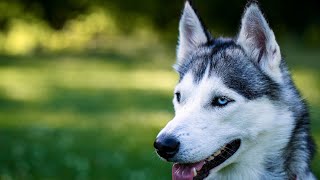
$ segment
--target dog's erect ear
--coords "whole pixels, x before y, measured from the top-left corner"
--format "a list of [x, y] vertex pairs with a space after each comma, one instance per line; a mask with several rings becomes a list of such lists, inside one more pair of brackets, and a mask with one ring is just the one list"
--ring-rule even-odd
[[265, 72], [269, 75], [275, 78], [279, 78], [280, 74], [280, 70], [279, 66], [281, 59], [280, 48], [276, 41], [275, 36], [273, 32], [270, 28], [267, 22], [263, 16], [257, 4], [252, 2], [245, 11], [242, 19], [242, 23], [239, 35], [237, 41], [244, 49], [249, 55], [261, 68]]
[[184, 59], [197, 47], [202, 44], [204, 44], [208, 41], [208, 37], [209, 35], [207, 31], [200, 20], [192, 6], [190, 5], [189, 1], [186, 1], [182, 16], [180, 20], [179, 29], [179, 41], [177, 49], [177, 59], [178, 63], [182, 61]]

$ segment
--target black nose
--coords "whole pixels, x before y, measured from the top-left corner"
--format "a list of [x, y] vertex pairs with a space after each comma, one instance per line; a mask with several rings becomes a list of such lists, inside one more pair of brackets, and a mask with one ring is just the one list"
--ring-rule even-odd
[[178, 152], [180, 143], [177, 139], [170, 137], [166, 137], [162, 136], [161, 138], [161, 136], [157, 138], [154, 143], [154, 146], [157, 152], [162, 158], [166, 159], [171, 158]]

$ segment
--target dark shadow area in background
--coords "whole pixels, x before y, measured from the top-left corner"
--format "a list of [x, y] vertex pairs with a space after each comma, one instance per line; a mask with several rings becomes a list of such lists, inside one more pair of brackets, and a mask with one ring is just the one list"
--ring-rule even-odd
[[128, 111], [136, 111], [157, 112], [165, 110], [166, 111], [173, 112], [172, 103], [172, 97], [165, 93], [158, 91], [150, 90], [152, 91], [140, 90], [125, 90], [121, 89], [109, 90], [111, 89], [95, 90], [75, 89], [59, 88], [52, 88], [53, 93], [47, 95], [47, 99], [38, 101], [21, 101], [12, 99], [4, 95], [0, 95], [0, 112], [13, 112], [19, 110], [34, 110], [42, 112], [55, 112], [57, 113], [66, 111], [86, 116], [92, 116], [102, 115], [108, 113], [118, 113], [119, 115]]
[[87, 115], [94, 114], [96, 115], [100, 113], [102, 114], [110, 112], [115, 113], [125, 113], [125, 111], [136, 111], [157, 112], [168, 109], [172, 109], [171, 97], [166, 94], [162, 92], [141, 90], [125, 90], [121, 89], [109, 90], [101, 90], [97, 91], [93, 90], [87, 90], [75, 89], [75, 90], [60, 88], [56, 88], [48, 100], [44, 102], [37, 105], [39, 109], [54, 111], [62, 111], [66, 109], [70, 111], [75, 113]]
[[[169, 179], [170, 174], [164, 175], [160, 173], [166, 170], [169, 165], [158, 160], [151, 146], [148, 145], [152, 142], [154, 134], [154, 128], [147, 132], [153, 136], [144, 137], [144, 141], [137, 142], [135, 146], [128, 146], [128, 139], [124, 134], [118, 135], [113, 132], [104, 131], [101, 129], [89, 129], [85, 130], [65, 129], [27, 128], [20, 129], [18, 128], [11, 129], [0, 128], [0, 144], [1, 148], [0, 161], [0, 174], [4, 177], [7, 175], [15, 179], [77, 179], [121, 179], [125, 180], [129, 177], [153, 179]], [[152, 175], [145, 164], [151, 164], [159, 169], [156, 173], [154, 170]], [[142, 135], [132, 131], [129, 135], [138, 140]], [[141, 150], [141, 146], [146, 147]], [[142, 169], [146, 173], [141, 173]]]

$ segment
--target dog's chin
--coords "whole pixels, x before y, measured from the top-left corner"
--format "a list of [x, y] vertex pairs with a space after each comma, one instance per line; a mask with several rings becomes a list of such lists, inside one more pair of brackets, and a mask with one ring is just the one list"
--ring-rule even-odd
[[241, 139], [236, 139], [226, 144], [221, 148], [210, 156], [205, 159], [198, 162], [192, 163], [181, 163], [177, 162], [173, 165], [172, 170], [172, 179], [175, 180], [202, 180], [208, 176], [211, 170], [222, 166], [237, 152], [240, 147], [241, 143]]

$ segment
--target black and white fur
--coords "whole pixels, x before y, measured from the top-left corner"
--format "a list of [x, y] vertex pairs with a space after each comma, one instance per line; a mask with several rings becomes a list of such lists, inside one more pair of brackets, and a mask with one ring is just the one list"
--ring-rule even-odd
[[[242, 142], [241, 146], [235, 154], [222, 164], [211, 170], [209, 176], [205, 179], [235, 179], [239, 180], [258, 179], [297, 179], [302, 180], [315, 179], [310, 169], [310, 162], [313, 156], [315, 148], [310, 134], [308, 109], [293, 83], [284, 60], [281, 55], [279, 46], [273, 33], [258, 7], [256, 3], [249, 4], [246, 9], [242, 18], [240, 32], [236, 38], [220, 38], [212, 37], [201, 21], [192, 6], [187, 0], [179, 25], [179, 43], [177, 49], [177, 62], [174, 67], [180, 75], [180, 79], [175, 89], [175, 93], [180, 92], [180, 97], [174, 97], [175, 117], [162, 130], [157, 137], [168, 136], [176, 138], [180, 143], [179, 151], [173, 157], [165, 160], [173, 162], [190, 163], [201, 161], [209, 156], [223, 145], [234, 138], [240, 138]], [[223, 107], [214, 107], [209, 104], [216, 96], [226, 96], [234, 101]]]

